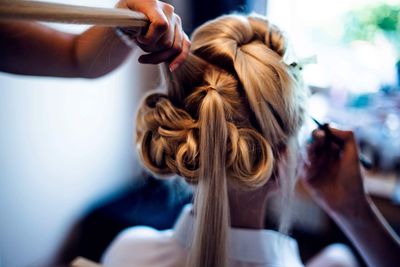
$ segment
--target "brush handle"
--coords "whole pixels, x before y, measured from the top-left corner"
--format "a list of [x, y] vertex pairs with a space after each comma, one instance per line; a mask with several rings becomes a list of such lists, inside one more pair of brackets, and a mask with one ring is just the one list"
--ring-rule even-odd
[[148, 27], [149, 22], [147, 18], [144, 14], [126, 9], [89, 7], [33, 1], [17, 0], [0, 0], [0, 20], [29, 20], [47, 22], [51, 22], [75, 24], [101, 25], [106, 26], [115, 26], [137, 28], [138, 31]]

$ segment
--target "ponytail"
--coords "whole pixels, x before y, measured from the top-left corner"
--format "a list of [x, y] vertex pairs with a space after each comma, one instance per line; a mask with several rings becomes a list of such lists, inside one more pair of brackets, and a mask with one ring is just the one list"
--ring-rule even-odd
[[195, 202], [195, 211], [196, 215], [195, 234], [192, 246], [191, 254], [188, 262], [188, 266], [193, 267], [222, 267], [227, 265], [227, 241], [229, 222], [229, 211], [227, 190], [226, 165], [226, 144], [228, 136], [228, 132], [224, 109], [223, 102], [217, 90], [210, 88], [207, 92], [200, 107], [199, 114], [200, 144], [199, 175], [197, 192]]

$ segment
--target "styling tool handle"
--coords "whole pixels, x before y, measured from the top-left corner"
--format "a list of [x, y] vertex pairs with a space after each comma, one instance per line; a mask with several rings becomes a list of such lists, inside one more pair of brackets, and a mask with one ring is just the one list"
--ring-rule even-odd
[[126, 9], [112, 8], [104, 8], [80, 6], [45, 2], [20, 0], [0, 0], [0, 20], [28, 20], [46, 22], [50, 22], [74, 24], [100, 25], [107, 26], [113, 26], [137, 28], [140, 31], [146, 31], [149, 24], [148, 18], [144, 14]]

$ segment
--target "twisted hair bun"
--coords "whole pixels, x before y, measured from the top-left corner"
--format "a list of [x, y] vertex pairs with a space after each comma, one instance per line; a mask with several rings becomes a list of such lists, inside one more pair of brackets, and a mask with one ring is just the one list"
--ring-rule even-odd
[[[196, 223], [193, 244], [187, 266], [194, 267], [223, 267], [227, 265], [226, 246], [227, 231], [229, 223], [228, 184], [238, 185], [242, 188], [255, 189], [264, 185], [279, 168], [284, 149], [289, 155], [291, 140], [297, 133], [303, 121], [305, 92], [301, 89], [296, 78], [282, 59], [286, 50], [286, 41], [281, 32], [264, 18], [253, 16], [230, 15], [220, 17], [201, 26], [193, 33], [191, 52], [183, 65], [171, 74], [166, 94], [154, 93], [145, 98], [138, 112], [137, 125], [137, 143], [143, 164], [151, 171], [160, 176], [180, 175], [189, 183], [197, 184], [195, 203]], [[290, 179], [291, 175], [278, 175], [282, 185], [289, 184], [281, 179]]]
[[[193, 36], [192, 51], [199, 56], [206, 59], [210, 62], [223, 68], [233, 68], [233, 63], [237, 56], [237, 52], [244, 49], [245, 53], [250, 51], [244, 48], [249, 45], [264, 49], [268, 48], [268, 50], [275, 52], [278, 56], [283, 57], [286, 51], [287, 42], [281, 31], [274, 25], [268, 22], [265, 18], [256, 15], [245, 17], [238, 15], [231, 15], [227, 16], [223, 16], [215, 20], [207, 22], [204, 26], [197, 29]], [[258, 59], [256, 52], [251, 50], [249, 54]], [[201, 42], [196, 42], [196, 40], [201, 40]]]
[[157, 175], [166, 176], [170, 176], [176, 174], [186, 177], [188, 181], [194, 179], [198, 163], [197, 157], [198, 153], [198, 141], [196, 137], [196, 123], [187, 112], [181, 109], [174, 107], [164, 94], [156, 93], [158, 94], [152, 94], [145, 98], [141, 107], [138, 113], [137, 124], [137, 142], [139, 146], [139, 152], [143, 162], [148, 169]]
[[[246, 111], [238, 112], [244, 106], [237, 90], [237, 82], [233, 77], [225, 72], [212, 69], [204, 73], [204, 85], [196, 88], [185, 100], [185, 109], [175, 107], [165, 94], [157, 93], [151, 94], [144, 99], [138, 114], [137, 141], [140, 146], [139, 150], [142, 160], [148, 169], [159, 176], [169, 176], [177, 174], [185, 178], [188, 183], [198, 183], [199, 173], [199, 133], [202, 129], [199, 120], [199, 108], [210, 90], [214, 91], [220, 99], [225, 115], [225, 120], [227, 131], [227, 144], [219, 144], [227, 146], [226, 161], [226, 170], [228, 179], [232, 179], [244, 187], [254, 188], [263, 185], [271, 175], [274, 159], [271, 147], [265, 138], [253, 128], [247, 128], [251, 125], [246, 121]], [[207, 122], [204, 126], [208, 128], [211, 122]]]
[[254, 16], [228, 15], [208, 22], [193, 33], [191, 52], [196, 56], [235, 75], [242, 86], [250, 108], [256, 117], [257, 126], [262, 134], [272, 145], [275, 151], [286, 144], [289, 137], [294, 135], [303, 123], [304, 105], [305, 92], [299, 88], [298, 82], [292, 74], [289, 68], [283, 61], [287, 45], [286, 39], [280, 30], [261, 16]]

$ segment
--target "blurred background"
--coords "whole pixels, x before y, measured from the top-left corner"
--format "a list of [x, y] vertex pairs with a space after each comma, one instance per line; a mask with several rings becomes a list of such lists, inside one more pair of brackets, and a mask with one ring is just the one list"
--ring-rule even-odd
[[[0, 267], [51, 266], [65, 265], [79, 254], [98, 262], [108, 244], [121, 229], [133, 225], [144, 224], [163, 229], [170, 228], [182, 206], [190, 200], [190, 193], [179, 183], [157, 181], [142, 172], [133, 143], [135, 110], [142, 94], [158, 85], [158, 67], [138, 65], [137, 58], [140, 52], [136, 51], [122, 67], [107, 76], [94, 80], [27, 77], [0, 73]], [[294, 59], [317, 54], [318, 64], [307, 66], [303, 76], [312, 92], [309, 105], [311, 114], [319, 120], [355, 130], [363, 154], [372, 162], [373, 168], [366, 173], [366, 187], [391, 225], [400, 233], [400, 185], [398, 176], [400, 168], [400, 2], [396, 0], [358, 0], [336, 1], [297, 0], [207, 0], [199, 1], [177, 0], [171, 2], [183, 19], [185, 30], [189, 33], [198, 25], [221, 14], [237, 11], [266, 14], [270, 20], [285, 31], [292, 44]], [[303, 190], [299, 187], [298, 216], [294, 223], [293, 235], [299, 240], [303, 261], [328, 244], [335, 242], [349, 243], [334, 224], [311, 201]], [[116, 0], [69, 0], [68, 4], [108, 7], [115, 6]], [[81, 32], [88, 27], [52, 24], [54, 28], [75, 33]], [[273, 219], [265, 224], [273, 225]], [[280, 210], [272, 205], [271, 210]]]

